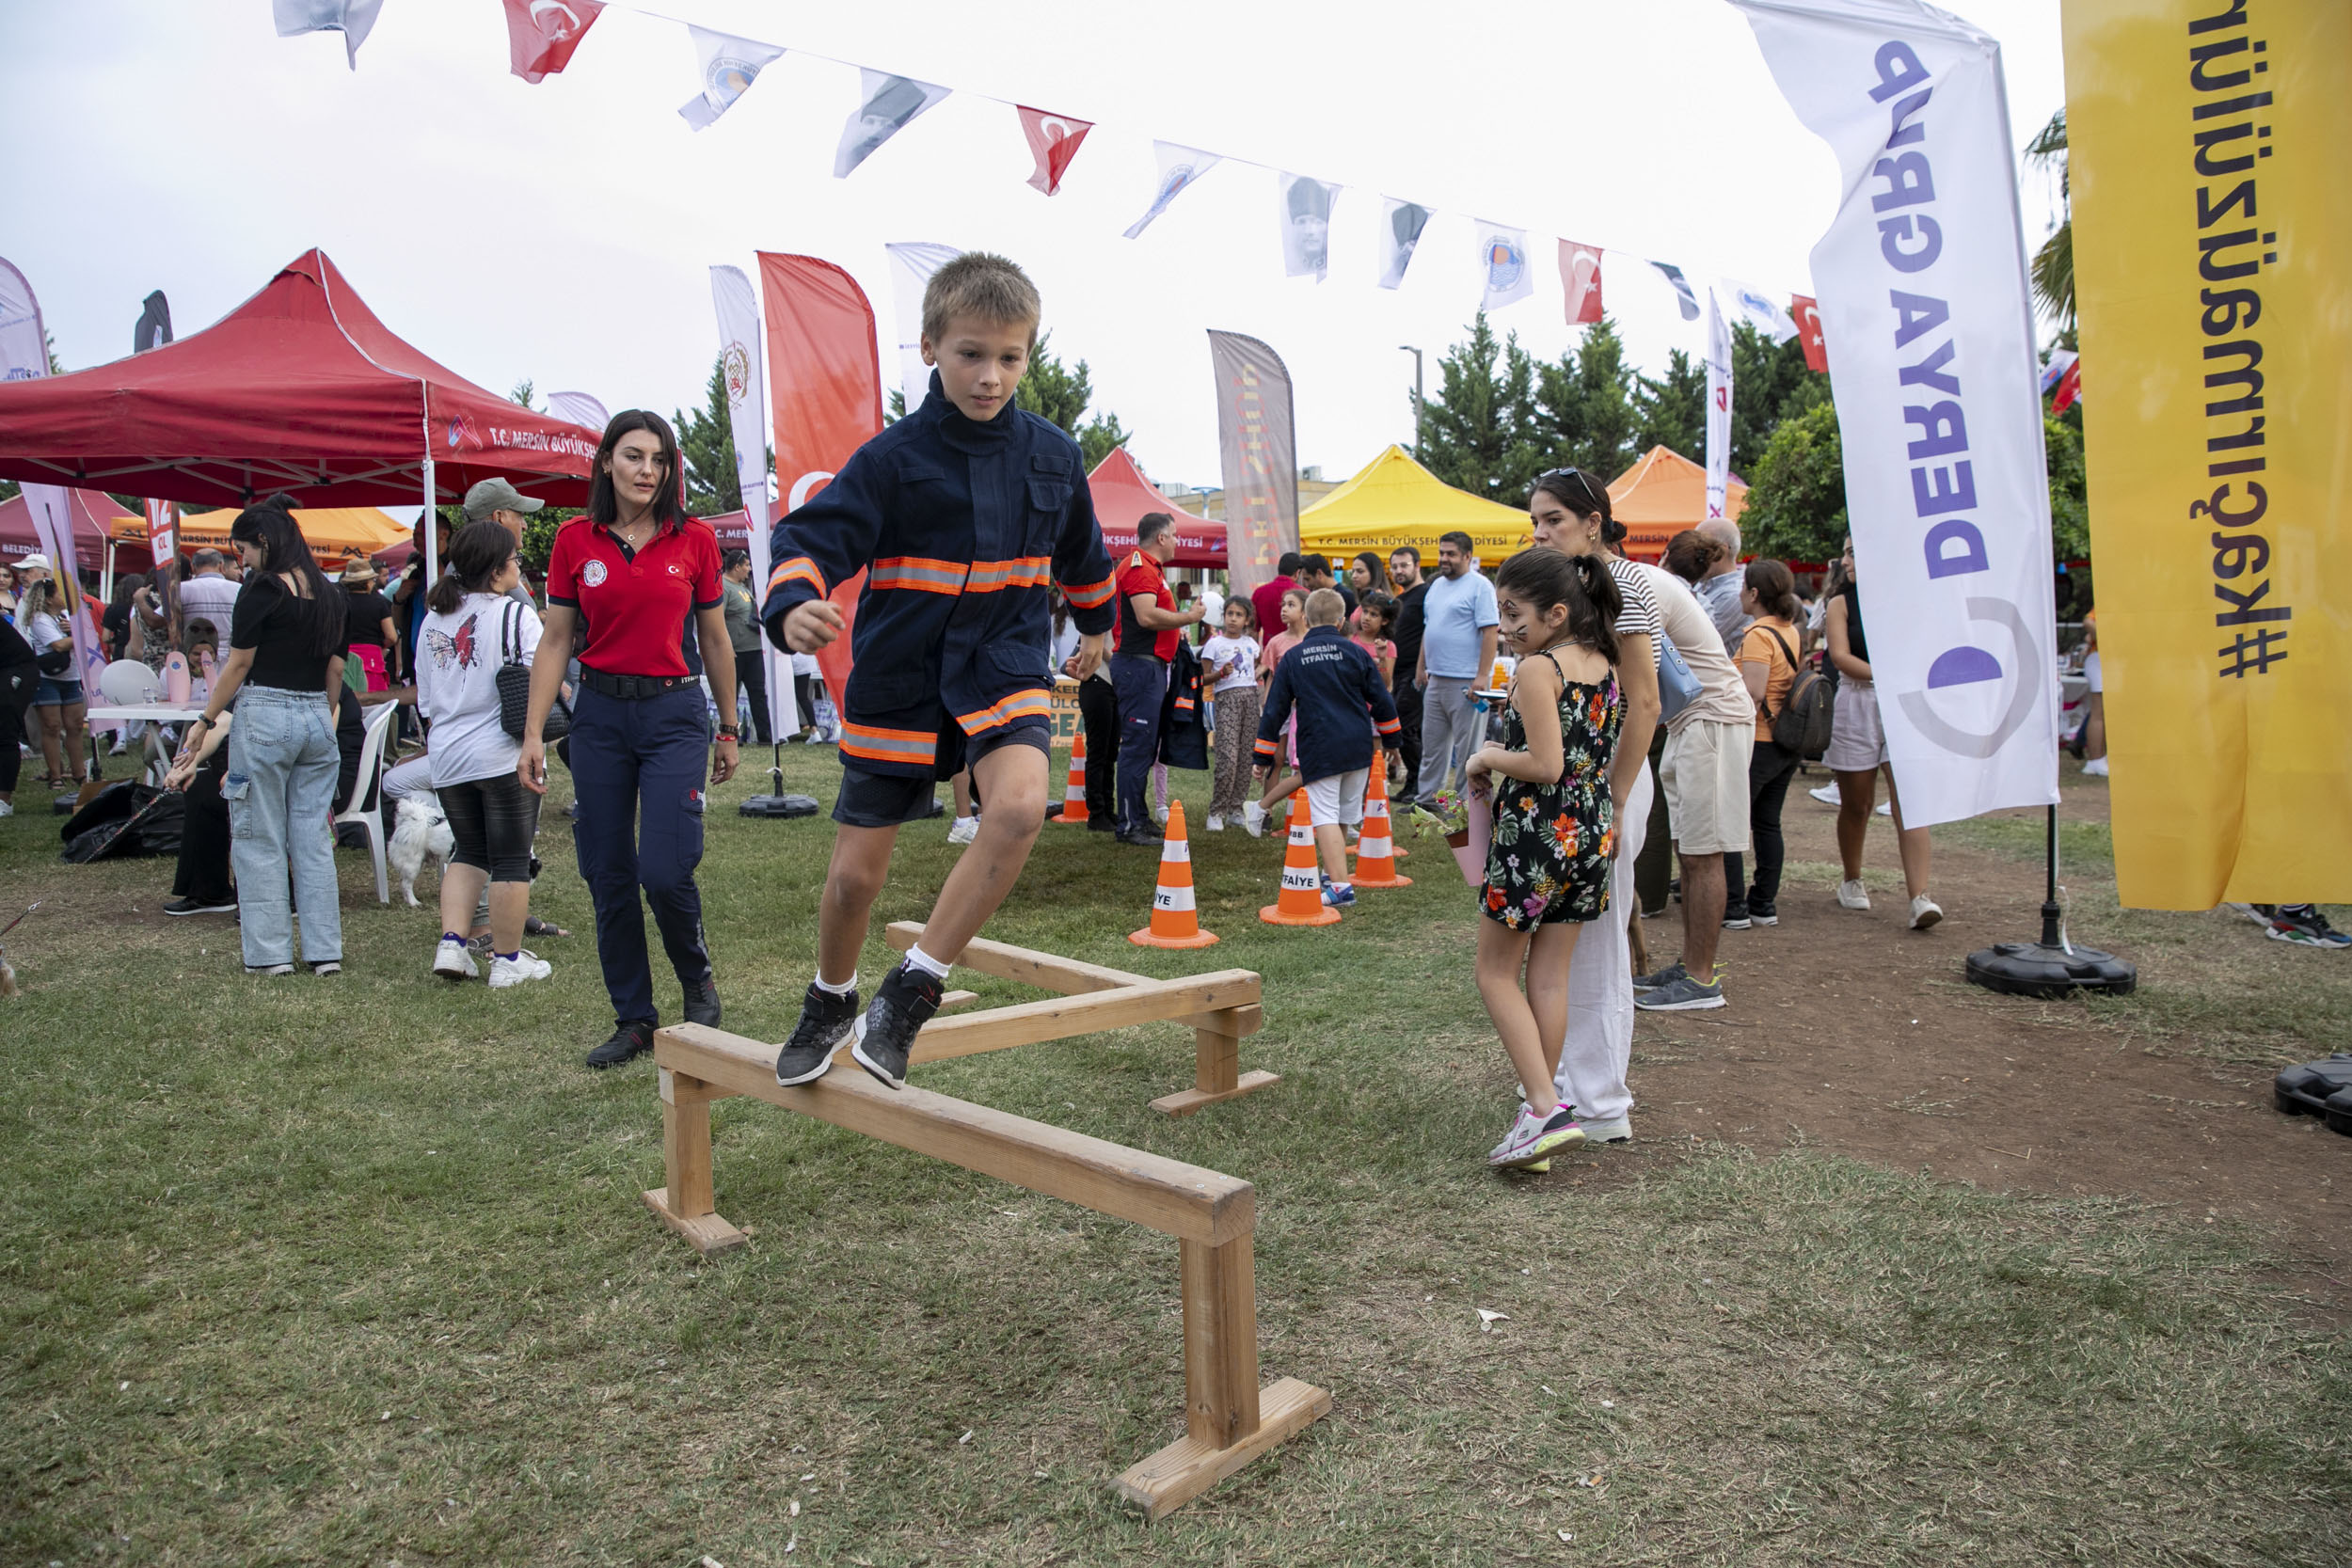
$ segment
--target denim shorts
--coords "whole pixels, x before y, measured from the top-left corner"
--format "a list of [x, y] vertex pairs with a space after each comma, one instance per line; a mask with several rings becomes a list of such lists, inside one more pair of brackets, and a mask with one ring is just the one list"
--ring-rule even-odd
[[83, 703], [85, 699], [82, 684], [77, 678], [61, 680], [43, 675], [38, 679], [33, 706], [59, 706]]
[[[895, 827], [929, 816], [934, 807], [936, 778], [908, 777], [868, 771], [852, 764], [845, 764], [843, 780], [832, 816], [836, 823], [863, 828]], [[1041, 725], [1024, 725], [967, 743], [966, 767], [974, 766], [994, 751], [1007, 746], [1025, 747], [1050, 754], [1050, 730]]]

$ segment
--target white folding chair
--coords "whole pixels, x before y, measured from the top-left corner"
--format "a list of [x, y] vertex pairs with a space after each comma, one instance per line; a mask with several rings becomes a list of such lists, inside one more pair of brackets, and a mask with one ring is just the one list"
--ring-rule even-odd
[[380, 903], [389, 904], [387, 870], [387, 844], [380, 810], [367, 807], [371, 787], [378, 782], [386, 741], [398, 707], [389, 702], [378, 705], [366, 719], [364, 738], [353, 791], [345, 808], [331, 820], [335, 829], [349, 823], [362, 827], [368, 837]]

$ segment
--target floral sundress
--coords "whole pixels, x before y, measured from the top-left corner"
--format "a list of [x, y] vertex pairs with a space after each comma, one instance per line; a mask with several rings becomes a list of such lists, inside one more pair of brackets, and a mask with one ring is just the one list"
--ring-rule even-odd
[[[1559, 704], [1565, 767], [1562, 781], [1541, 785], [1493, 774], [1492, 831], [1481, 899], [1482, 913], [1517, 932], [1544, 924], [1590, 922], [1609, 908], [1611, 867], [1614, 845], [1613, 802], [1607, 781], [1624, 716], [1622, 693], [1613, 672], [1596, 684], [1564, 680]], [[1513, 751], [1526, 750], [1525, 726], [1516, 706], [1504, 706], [1502, 746]]]

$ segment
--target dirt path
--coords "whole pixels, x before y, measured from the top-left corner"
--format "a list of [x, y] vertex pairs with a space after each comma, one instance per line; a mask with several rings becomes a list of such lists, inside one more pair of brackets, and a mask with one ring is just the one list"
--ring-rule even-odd
[[[1971, 950], [2039, 932], [2039, 871], [1999, 856], [1938, 846], [1933, 887], [1948, 916], [1931, 933], [1911, 933], [1900, 895], [1875, 892], [1872, 911], [1845, 911], [1835, 901], [1834, 871], [1792, 878], [1781, 895], [1779, 927], [1723, 933], [1727, 1006], [1720, 1011], [1643, 1015], [1636, 1029], [1633, 1080], [1639, 1144], [1662, 1151], [1691, 1135], [1777, 1148], [1798, 1138], [1845, 1154], [1995, 1188], [2065, 1195], [2135, 1196], [2196, 1215], [2253, 1220], [2314, 1266], [2313, 1291], [2352, 1302], [2352, 1140], [2272, 1110], [2268, 1069], [2159, 1054], [2065, 1006], [1995, 997], [1963, 982], [1963, 962]], [[1790, 862], [1836, 863], [1833, 812], [1793, 790], [1786, 818]], [[1679, 948], [1678, 906], [1645, 924], [1654, 962], [1667, 961]], [[1867, 865], [1894, 867], [1892, 833], [1877, 825]], [[2068, 807], [2068, 816], [2102, 815], [2103, 794]], [[2347, 962], [2352, 955], [2312, 954], [2314, 962]]]

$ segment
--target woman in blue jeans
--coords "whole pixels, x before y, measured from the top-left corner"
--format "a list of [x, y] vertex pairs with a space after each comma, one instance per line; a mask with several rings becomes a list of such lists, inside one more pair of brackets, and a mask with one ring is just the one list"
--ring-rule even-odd
[[340, 693], [347, 613], [343, 595], [325, 579], [284, 503], [273, 501], [242, 511], [230, 532], [246, 570], [231, 620], [230, 651], [211, 687], [205, 714], [191, 725], [181, 754], [192, 758], [205, 732], [232, 703], [236, 716], [221, 793], [229, 803], [244, 958], [248, 973], [278, 976], [294, 972], [294, 913], [300, 915], [303, 960], [320, 976], [342, 973], [342, 935], [330, 820], [339, 768], [334, 700]]

